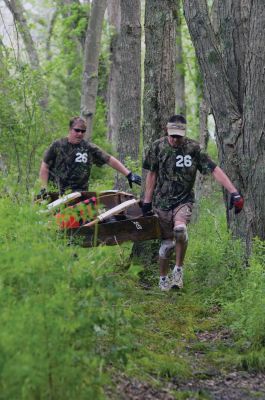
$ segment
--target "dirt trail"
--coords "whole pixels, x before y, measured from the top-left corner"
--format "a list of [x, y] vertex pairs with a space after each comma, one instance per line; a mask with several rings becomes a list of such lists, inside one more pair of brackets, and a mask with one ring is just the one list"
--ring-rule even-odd
[[[208, 365], [204, 358], [204, 352], [194, 351], [190, 345], [187, 345], [185, 357], [189, 358], [193, 367], [193, 371], [192, 378], [186, 381], [174, 377], [169, 381], [164, 382], [164, 389], [158, 389], [153, 387], [149, 384], [136, 379], [129, 378], [124, 375], [120, 375], [115, 378], [115, 395], [110, 395], [108, 399], [123, 400], [174, 400], [178, 399], [193, 400], [265, 400], [265, 374], [261, 373], [249, 373], [245, 371], [230, 371], [226, 373]], [[229, 331], [224, 330], [222, 331], [215, 331], [198, 333], [196, 343], [206, 342], [214, 346], [220, 340], [224, 343], [231, 343], [231, 337]]]
[[[116, 374], [114, 379], [114, 386], [107, 394], [108, 400], [256, 400], [258, 399], [265, 400], [265, 373], [251, 373], [246, 371], [236, 370], [232, 365], [230, 369], [228, 364], [224, 365], [218, 355], [218, 350], [222, 355], [235, 346], [233, 335], [229, 329], [221, 329], [216, 327], [214, 323], [216, 314], [220, 311], [218, 307], [210, 310], [206, 317], [203, 318], [202, 324], [196, 324], [197, 318], [202, 319], [196, 315], [196, 308], [194, 311], [192, 325], [199, 327], [198, 332], [194, 331], [194, 336], [186, 335], [182, 335], [181, 340], [181, 346], [179, 346], [177, 355], [186, 360], [191, 369], [191, 377], [187, 378], [176, 376], [163, 380], [163, 378], [159, 379], [157, 375], [153, 377], [157, 385], [142, 381], [141, 378], [133, 378], [121, 373]], [[182, 316], [188, 315], [186, 311], [193, 312], [193, 308], [190, 305], [187, 293], [185, 297], [167, 297], [163, 304], [160, 298], [157, 302], [162, 304], [167, 311], [171, 309], [171, 304], [173, 305], [172, 310], [175, 311], [175, 304], [178, 304], [179, 309], [184, 310]], [[155, 322], [158, 331], [163, 332], [163, 324], [159, 325], [164, 314], [153, 313], [147, 308], [146, 316], [151, 315]], [[152, 325], [148, 326], [148, 319], [147, 317], [146, 329], [151, 331]], [[172, 320], [170, 312], [163, 318]], [[162, 348], [163, 343], [160, 338]], [[205, 329], [207, 325], [209, 330]], [[180, 298], [181, 302], [177, 303]]]
[[166, 383], [164, 390], [154, 388], [146, 383], [141, 382], [135, 379], [129, 379], [124, 376], [120, 376], [117, 380], [116, 392], [114, 397], [112, 394], [109, 398], [117, 400], [174, 400], [179, 398], [187, 400], [250, 400], [265, 399], [265, 374], [251, 374], [244, 372], [232, 372], [225, 375], [218, 375], [210, 377], [206, 379], [198, 379], [194, 378], [188, 382], [178, 383], [174, 381], [174, 377], [171, 383]]

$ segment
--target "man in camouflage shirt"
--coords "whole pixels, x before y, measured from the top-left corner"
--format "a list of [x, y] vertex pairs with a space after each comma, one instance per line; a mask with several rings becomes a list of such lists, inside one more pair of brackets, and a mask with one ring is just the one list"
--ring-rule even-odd
[[64, 138], [54, 141], [46, 151], [40, 169], [40, 179], [42, 183], [42, 188], [41, 193], [44, 193], [49, 182], [56, 186], [61, 194], [67, 190], [76, 191], [84, 191], [88, 190], [89, 180], [92, 164], [99, 166], [107, 164], [127, 177], [130, 187], [132, 187], [132, 182], [141, 186], [141, 177], [131, 172], [118, 160], [115, 157], [111, 156], [97, 146], [83, 139], [86, 131], [86, 123], [81, 117], [74, 117], [70, 120], [68, 136]]
[[[187, 225], [190, 221], [192, 213], [192, 207], [194, 200], [194, 193], [193, 189], [195, 181], [197, 170], [203, 174], [212, 173], [215, 179], [227, 189], [231, 195], [231, 203], [235, 208], [236, 213], [240, 212], [243, 207], [243, 199], [225, 173], [212, 161], [208, 155], [201, 150], [199, 143], [186, 137], [186, 121], [184, 117], [180, 115], [174, 115], [169, 120], [167, 126], [167, 131], [168, 135], [156, 140], [151, 146], [144, 161], [143, 166], [148, 172], [146, 179], [146, 185], [143, 208], [143, 214], [146, 215], [153, 209], [158, 214], [160, 223], [162, 240], [159, 252], [160, 274], [159, 287], [163, 290], [168, 290], [171, 288], [183, 288], [183, 267], [184, 259], [188, 243]], [[176, 250], [176, 264], [173, 270], [171, 281], [167, 275], [171, 253]]]

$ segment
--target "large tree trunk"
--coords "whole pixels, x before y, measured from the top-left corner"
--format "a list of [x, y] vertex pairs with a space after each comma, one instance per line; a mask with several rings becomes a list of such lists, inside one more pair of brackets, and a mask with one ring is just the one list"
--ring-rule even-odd
[[[176, 2], [172, 0], [146, 0], [145, 11], [145, 41], [146, 45], [145, 60], [145, 78], [144, 89], [143, 110], [144, 114], [143, 119], [143, 136], [144, 154], [154, 141], [165, 134], [164, 129], [170, 116], [175, 115], [175, 98], [176, 56]], [[138, 258], [144, 263], [152, 264], [158, 256], [157, 246], [150, 242], [139, 242], [134, 245], [133, 252], [133, 256]]]
[[175, 84], [176, 70], [175, 66], [176, 60], [176, 3], [172, 0], [146, 0], [145, 13], [145, 41], [146, 45], [145, 62], [145, 77], [143, 107], [144, 116], [143, 127], [143, 133], [144, 149], [147, 149], [153, 141], [163, 136], [165, 127], [169, 117], [175, 113]]
[[[140, 137], [141, 111], [141, 17], [140, 0], [121, 0], [121, 20], [120, 33], [118, 39], [118, 51], [119, 55], [118, 70], [117, 103], [116, 107], [117, 111], [117, 146], [118, 156], [121, 162], [126, 164], [126, 160], [128, 157], [134, 162], [138, 162]], [[120, 174], [116, 175], [115, 187], [124, 190], [128, 187], [128, 181]]]
[[96, 101], [98, 85], [98, 69], [101, 37], [102, 29], [107, 0], [94, 0], [93, 2], [89, 24], [87, 30], [85, 45], [85, 54], [83, 78], [82, 88], [81, 111], [82, 116], [84, 117], [87, 123], [87, 128], [86, 137], [91, 138], [93, 117], [96, 109]]
[[265, 52], [263, 44], [263, 39], [265, 31], [265, 11], [264, 4], [258, 0], [233, 0], [218, 1], [213, 4], [219, 12], [215, 14], [219, 22], [219, 27], [215, 36], [208, 14], [206, 0], [183, 0], [185, 15], [202, 73], [204, 83], [216, 124], [216, 129], [218, 149], [221, 166], [244, 196], [245, 200], [244, 210], [237, 216], [227, 208], [227, 219], [234, 235], [244, 239], [248, 250], [250, 250], [252, 237], [257, 236], [265, 240], [265, 204], [263, 196], [265, 177], [265, 154], [264, 150], [265, 140], [264, 126], [265, 122], [265, 104], [264, 100], [265, 84]]
[[121, 15], [120, 0], [108, 0], [108, 18], [110, 26], [112, 31], [112, 35], [110, 45], [110, 63], [111, 61], [108, 88], [108, 138], [113, 144], [115, 149], [117, 149], [118, 116], [118, 112], [117, 108], [118, 104], [117, 95], [118, 97], [119, 73], [119, 68], [120, 58], [118, 42], [119, 37], [120, 33], [121, 23]]

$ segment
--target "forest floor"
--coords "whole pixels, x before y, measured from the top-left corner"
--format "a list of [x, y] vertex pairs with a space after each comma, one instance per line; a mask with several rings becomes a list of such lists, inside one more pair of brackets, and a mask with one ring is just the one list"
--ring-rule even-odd
[[132, 283], [125, 279], [123, 291], [124, 302], [127, 312], [134, 313], [138, 322], [132, 333], [132, 340], [135, 349], [129, 358], [127, 366], [124, 370], [116, 370], [112, 371], [113, 386], [106, 390], [107, 399], [118, 400], [151, 400], [156, 399], [171, 400], [175, 399], [200, 400], [244, 400], [265, 399], [265, 374], [248, 371], [237, 366], [236, 359], [238, 355], [236, 350], [232, 332], [220, 322], [220, 308], [206, 303], [187, 281], [182, 291], [160, 292], [155, 286], [142, 285], [136, 282]]

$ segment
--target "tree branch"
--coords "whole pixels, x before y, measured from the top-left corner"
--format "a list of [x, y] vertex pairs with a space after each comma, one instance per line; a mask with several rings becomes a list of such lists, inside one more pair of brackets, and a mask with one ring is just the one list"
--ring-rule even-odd
[[52, 16], [52, 17], [49, 24], [48, 35], [46, 45], [46, 59], [49, 60], [51, 59], [51, 52], [50, 48], [51, 44], [51, 40], [53, 33], [53, 32], [57, 17], [58, 17], [58, 9], [56, 9]]
[[22, 5], [19, 0], [4, 0], [5, 4], [9, 9], [12, 14], [14, 19], [17, 23], [19, 32], [21, 35], [28, 55], [31, 66], [34, 69], [38, 69], [40, 65], [39, 60], [38, 54], [35, 47], [30, 31], [28, 27], [26, 19], [24, 15], [25, 11]]

